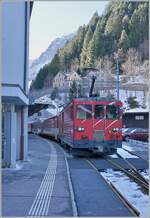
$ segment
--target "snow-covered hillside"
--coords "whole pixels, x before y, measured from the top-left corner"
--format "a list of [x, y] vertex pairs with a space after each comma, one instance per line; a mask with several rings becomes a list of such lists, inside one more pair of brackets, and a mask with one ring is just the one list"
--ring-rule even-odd
[[75, 34], [68, 34], [70, 35], [63, 36], [59, 38], [57, 38], [53, 41], [52, 42], [46, 50], [47, 51], [45, 51], [39, 56], [40, 57], [32, 61], [30, 61], [29, 72], [29, 87], [30, 85], [32, 80], [34, 80], [37, 74], [42, 67], [46, 64], [50, 62], [51, 62], [51, 61], [56, 53], [57, 53], [58, 49], [63, 47], [66, 42], [71, 39], [74, 35]]

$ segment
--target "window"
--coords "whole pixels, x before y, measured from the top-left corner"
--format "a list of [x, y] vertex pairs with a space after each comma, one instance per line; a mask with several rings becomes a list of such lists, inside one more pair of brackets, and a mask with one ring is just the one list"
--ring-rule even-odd
[[92, 117], [92, 105], [77, 105], [77, 119], [91, 119]]
[[73, 103], [70, 108], [70, 117], [72, 121], [73, 119]]
[[106, 108], [106, 118], [109, 119], [118, 119], [119, 117], [119, 108], [114, 105], [107, 105]]
[[95, 119], [100, 119], [104, 118], [104, 106], [102, 105], [95, 105]]
[[144, 116], [135, 116], [135, 120], [144, 120]]

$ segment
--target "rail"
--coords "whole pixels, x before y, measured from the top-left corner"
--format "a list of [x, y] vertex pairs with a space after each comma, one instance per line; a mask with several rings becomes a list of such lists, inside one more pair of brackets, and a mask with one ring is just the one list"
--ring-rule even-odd
[[[112, 190], [119, 198], [123, 203], [129, 210], [132, 214], [134, 216], [138, 217], [140, 216], [140, 212], [124, 197], [126, 196], [123, 196], [119, 190], [108, 180], [107, 180], [103, 177], [102, 177], [108, 185]], [[89, 160], [86, 161], [92, 166], [92, 168], [94, 169], [99, 173], [98, 167], [97, 169], [94, 164]]]
[[131, 167], [131, 163], [127, 162], [129, 161], [124, 161], [130, 166], [132, 171], [130, 171], [130, 172], [121, 166], [117, 163], [112, 160], [113, 159], [109, 160], [111, 159], [106, 159], [107, 161], [116, 167], [123, 172], [129, 177], [132, 179], [143, 188], [147, 195], [149, 192], [149, 185], [148, 183], [142, 175], [137, 171], [133, 165]]
[[141, 156], [137, 154], [133, 151], [131, 151], [127, 149], [123, 148], [123, 150], [124, 150], [132, 155], [136, 156], [141, 159], [147, 162], [149, 161], [147, 160]]

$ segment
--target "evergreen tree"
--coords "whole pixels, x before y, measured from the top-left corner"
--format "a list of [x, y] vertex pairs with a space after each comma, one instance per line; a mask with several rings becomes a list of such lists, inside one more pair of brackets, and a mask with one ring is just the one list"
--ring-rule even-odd
[[104, 37], [102, 31], [101, 19], [99, 19], [98, 23], [97, 21], [96, 29], [93, 36], [93, 42], [91, 43], [94, 43], [94, 47], [93, 45], [95, 54], [96, 57], [101, 56], [103, 56], [105, 54], [104, 41]]
[[99, 15], [98, 17], [98, 12], [96, 11], [93, 15], [90, 21], [89, 22], [88, 26], [91, 28], [92, 32], [94, 32], [96, 27], [97, 21], [98, 23]]
[[83, 69], [87, 67], [94, 67], [95, 63], [99, 60], [105, 60], [106, 55], [109, 59], [113, 57], [114, 52], [121, 48], [126, 58], [125, 57], [123, 61], [128, 58], [128, 51], [132, 48], [136, 48], [137, 51], [144, 54], [142, 57], [144, 61], [148, 57], [148, 53], [145, 48], [148, 43], [148, 25], [149, 21], [148, 16], [149, 12], [148, 10], [149, 2], [131, 2], [113, 1], [108, 4], [107, 8], [101, 17], [98, 16], [98, 12], [94, 14], [88, 24], [88, 25], [80, 27], [77, 32], [72, 39], [67, 41], [63, 48], [59, 49], [57, 53], [51, 62], [43, 67], [39, 72], [35, 80], [31, 85], [30, 90], [35, 89], [39, 89], [43, 88], [45, 78], [51, 74], [52, 78], [61, 70], [61, 71], [73, 69], [77, 69], [81, 76], [84, 74]]
[[122, 27], [121, 22], [122, 24], [122, 19], [120, 15], [112, 15], [112, 17], [111, 15], [107, 21], [107, 23], [105, 29], [105, 33], [109, 35], [109, 34], [112, 35], [117, 39], [119, 38], [121, 31]]
[[133, 47], [137, 47], [144, 39], [148, 39], [148, 3], [144, 3], [143, 5], [142, 3], [137, 6], [139, 7], [135, 9], [133, 14], [132, 15], [131, 19], [129, 23], [129, 28], [130, 32], [129, 36], [132, 48]]
[[129, 49], [129, 45], [130, 45], [128, 36], [125, 30], [123, 30], [121, 34], [121, 36], [119, 40], [119, 47], [123, 49], [123, 51], [127, 51], [128, 47]]
[[127, 98], [127, 100], [128, 104], [131, 109], [134, 108], [139, 107], [139, 103], [136, 101], [136, 97], [131, 97]]
[[89, 43], [89, 47], [88, 47], [87, 51], [86, 64], [85, 62], [86, 66], [87, 67], [94, 67], [94, 61], [95, 53], [94, 38], [92, 38], [92, 39]]
[[83, 46], [81, 56], [81, 68], [87, 67], [86, 66], [86, 59], [87, 51], [89, 43], [92, 38], [93, 34], [93, 32], [91, 28], [92, 27], [89, 27], [87, 32], [85, 36]]
[[70, 89], [69, 90], [69, 98], [71, 102], [74, 98], [77, 98], [77, 93], [78, 95], [77, 91], [78, 92], [77, 88], [77, 84], [75, 80], [74, 80], [72, 84], [71, 85]]

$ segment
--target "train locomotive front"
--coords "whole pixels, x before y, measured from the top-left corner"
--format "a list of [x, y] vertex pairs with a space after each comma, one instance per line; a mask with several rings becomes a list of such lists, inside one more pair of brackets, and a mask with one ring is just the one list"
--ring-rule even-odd
[[110, 154], [115, 153], [118, 148], [122, 146], [122, 131], [121, 133], [122, 125], [122, 114], [121, 110], [122, 104], [120, 101], [111, 102], [113, 101], [88, 100], [78, 99], [74, 99], [73, 102], [66, 107], [59, 116], [58, 120], [59, 126], [59, 133], [58, 138], [60, 138], [61, 142], [69, 145], [72, 149], [72, 151], [82, 151], [86, 150], [105, 154]]

